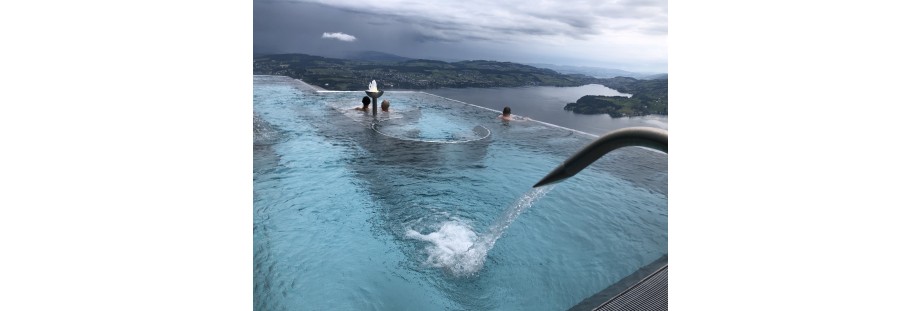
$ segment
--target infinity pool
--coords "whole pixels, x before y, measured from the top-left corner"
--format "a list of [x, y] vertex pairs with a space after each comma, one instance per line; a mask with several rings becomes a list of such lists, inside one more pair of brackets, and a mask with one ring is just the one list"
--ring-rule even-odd
[[530, 120], [503, 122], [497, 119], [498, 112], [422, 92], [385, 91], [383, 98], [391, 101], [392, 112], [373, 115], [351, 109], [359, 105], [364, 92], [323, 92], [292, 78], [273, 76], [254, 76], [253, 251], [254, 310], [565, 310], [667, 253], [667, 156], [634, 146], [610, 153], [578, 175], [559, 184], [534, 189], [530, 186], [595, 137], [584, 133]]

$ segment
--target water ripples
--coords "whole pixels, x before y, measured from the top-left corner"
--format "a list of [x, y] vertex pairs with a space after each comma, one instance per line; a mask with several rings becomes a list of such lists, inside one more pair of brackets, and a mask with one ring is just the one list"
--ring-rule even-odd
[[388, 122], [419, 122], [426, 113], [445, 115], [460, 128], [479, 126], [491, 133], [480, 140], [456, 144], [431, 143], [383, 136], [372, 128], [374, 118], [342, 108], [357, 103], [359, 93], [334, 93], [292, 92], [290, 79], [254, 77], [254, 128], [273, 129], [282, 135], [257, 146], [254, 132], [254, 309], [565, 309], [667, 251], [667, 158], [639, 148], [627, 148], [607, 156], [550, 192], [536, 193], [529, 187], [592, 138], [585, 135], [524, 120], [507, 125], [495, 119], [495, 112], [446, 101], [429, 95], [406, 92], [387, 93], [398, 114]]

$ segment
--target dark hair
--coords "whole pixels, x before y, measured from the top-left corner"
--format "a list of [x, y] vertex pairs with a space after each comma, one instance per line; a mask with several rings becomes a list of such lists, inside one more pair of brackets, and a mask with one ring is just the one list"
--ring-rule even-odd
[[364, 96], [362, 100], [363, 106], [366, 106], [370, 104], [371, 102], [371, 101], [370, 97], [366, 96]]
[[510, 107], [506, 106], [506, 108], [505, 106], [502, 112], [503, 115], [510, 115], [511, 111]]

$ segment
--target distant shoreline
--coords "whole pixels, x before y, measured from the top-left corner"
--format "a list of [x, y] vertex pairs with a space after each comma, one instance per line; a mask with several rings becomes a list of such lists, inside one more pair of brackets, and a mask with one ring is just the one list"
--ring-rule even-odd
[[516, 63], [478, 60], [472, 61], [445, 62], [432, 60], [414, 59], [399, 61], [369, 61], [329, 58], [304, 54], [276, 54], [255, 56], [253, 60], [253, 74], [285, 75], [336, 90], [363, 89], [372, 78], [382, 87], [393, 89], [433, 89], [442, 87], [469, 88], [537, 86], [573, 87], [593, 83], [605, 85], [627, 93], [632, 93], [628, 89], [637, 79], [627, 77], [597, 78], [581, 74], [562, 74], [551, 69], [535, 67]]

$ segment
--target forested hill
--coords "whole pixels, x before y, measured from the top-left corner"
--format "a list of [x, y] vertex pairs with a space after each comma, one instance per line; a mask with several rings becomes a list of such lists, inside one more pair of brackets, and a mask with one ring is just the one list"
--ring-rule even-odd
[[399, 89], [424, 89], [444, 87], [507, 87], [530, 86], [578, 86], [597, 82], [595, 78], [582, 75], [566, 75], [547, 69], [507, 62], [483, 61], [463, 61], [451, 63], [433, 60], [377, 61], [347, 60], [300, 54], [262, 55], [254, 58], [254, 74], [283, 75], [298, 79], [331, 90], [365, 90], [372, 79], [384, 88]]
[[618, 77], [611, 79], [606, 79], [602, 84], [623, 93], [633, 94], [629, 98], [621, 96], [602, 96], [590, 95], [584, 96], [575, 102], [567, 104], [563, 109], [582, 114], [608, 114], [612, 117], [621, 117], [640, 116], [652, 114], [668, 115], [668, 80], [639, 80], [632, 78]]

